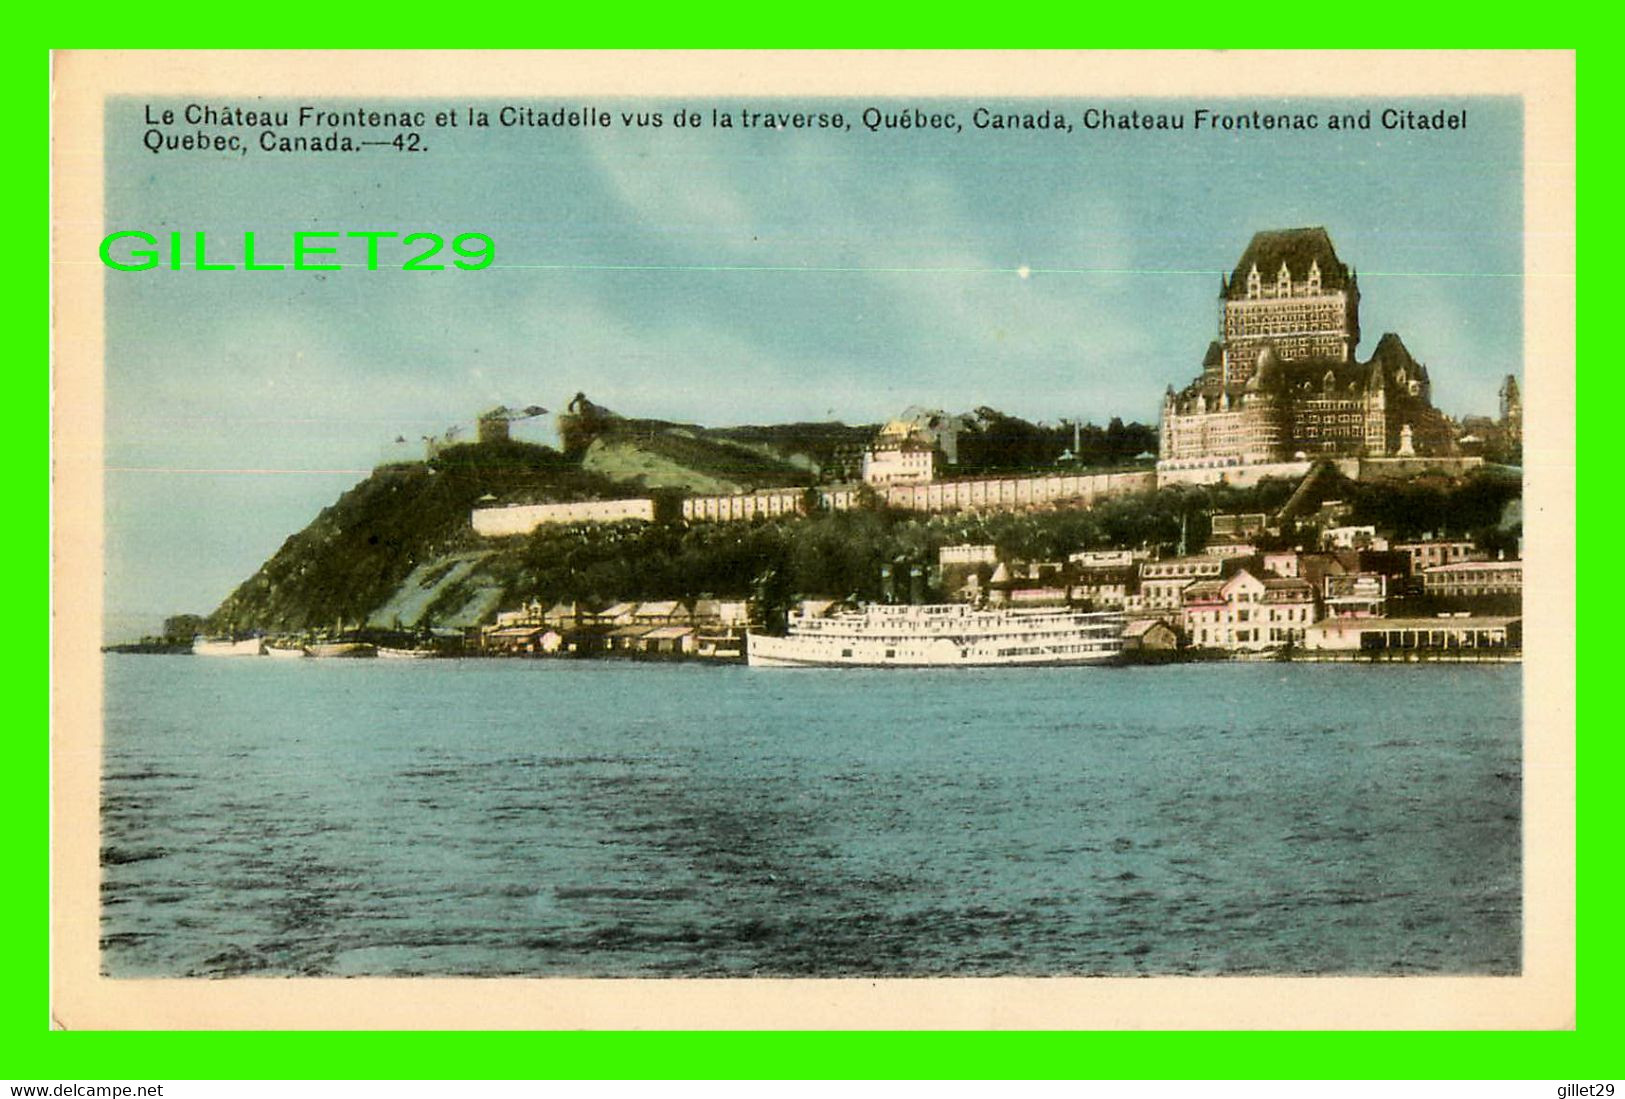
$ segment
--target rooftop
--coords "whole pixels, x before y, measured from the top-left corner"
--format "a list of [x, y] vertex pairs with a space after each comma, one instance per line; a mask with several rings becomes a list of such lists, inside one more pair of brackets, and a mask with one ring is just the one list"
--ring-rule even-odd
[[1311, 264], [1318, 264], [1322, 290], [1343, 290], [1351, 280], [1348, 269], [1338, 258], [1328, 233], [1323, 227], [1306, 227], [1283, 230], [1268, 230], [1255, 233], [1236, 266], [1230, 280], [1228, 295], [1231, 299], [1245, 298], [1248, 274], [1255, 264], [1264, 284], [1273, 284], [1280, 266], [1285, 263], [1295, 283], [1307, 281]]
[[1509, 560], [1494, 560], [1466, 561], [1430, 566], [1423, 571], [1428, 575], [1445, 573], [1468, 572], [1486, 569], [1511, 567], [1521, 569], [1522, 559], [1513, 559]]
[[1451, 616], [1447, 617], [1371, 618], [1329, 618], [1313, 624], [1310, 629], [1362, 630], [1366, 629], [1411, 630], [1459, 628], [1478, 629], [1502, 628], [1515, 623], [1521, 623], [1521, 616]]

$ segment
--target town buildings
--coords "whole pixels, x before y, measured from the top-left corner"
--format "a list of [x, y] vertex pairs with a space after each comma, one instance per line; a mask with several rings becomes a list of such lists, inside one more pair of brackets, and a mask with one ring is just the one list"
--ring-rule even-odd
[[512, 611], [500, 612], [494, 624], [481, 630], [479, 644], [483, 652], [495, 654], [569, 655], [623, 654], [627, 655], [742, 659], [745, 633], [753, 621], [746, 600], [703, 598], [687, 603], [678, 600], [620, 601], [595, 609], [573, 602], [560, 602], [546, 608], [536, 599]]

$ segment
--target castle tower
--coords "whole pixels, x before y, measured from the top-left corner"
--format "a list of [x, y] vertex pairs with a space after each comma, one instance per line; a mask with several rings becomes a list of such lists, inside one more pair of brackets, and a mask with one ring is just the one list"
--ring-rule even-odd
[[1322, 227], [1261, 231], [1253, 236], [1228, 280], [1221, 278], [1221, 325], [1222, 369], [1204, 373], [1221, 375], [1224, 386], [1244, 384], [1250, 377], [1264, 343], [1270, 345], [1283, 363], [1314, 359], [1351, 362], [1359, 339], [1357, 278], [1353, 270], [1338, 259], [1328, 234]]
[[1521, 394], [1514, 375], [1509, 374], [1505, 377], [1499, 392], [1500, 402], [1500, 424], [1507, 432], [1510, 439], [1515, 442], [1521, 442], [1522, 416]]

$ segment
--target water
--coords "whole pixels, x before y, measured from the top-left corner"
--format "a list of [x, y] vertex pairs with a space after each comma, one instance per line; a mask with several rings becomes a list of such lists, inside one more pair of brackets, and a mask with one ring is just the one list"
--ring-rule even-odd
[[1520, 966], [1520, 669], [1515, 666], [1189, 665], [1157, 668], [823, 672], [562, 661], [283, 661], [107, 656], [102, 898], [103, 970], [114, 976], [352, 975], [790, 976], [1518, 973]]

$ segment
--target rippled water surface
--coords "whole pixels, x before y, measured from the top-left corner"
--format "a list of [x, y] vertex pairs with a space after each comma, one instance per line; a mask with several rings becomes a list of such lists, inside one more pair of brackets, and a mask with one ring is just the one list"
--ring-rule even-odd
[[833, 672], [559, 661], [292, 661], [108, 655], [103, 796], [102, 966], [111, 975], [891, 975], [1325, 973], [1510, 973], [1520, 968], [1520, 668], [1193, 665], [1155, 668]]

